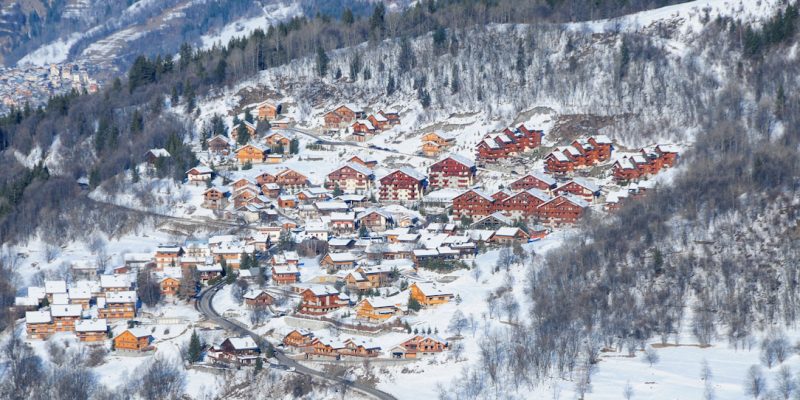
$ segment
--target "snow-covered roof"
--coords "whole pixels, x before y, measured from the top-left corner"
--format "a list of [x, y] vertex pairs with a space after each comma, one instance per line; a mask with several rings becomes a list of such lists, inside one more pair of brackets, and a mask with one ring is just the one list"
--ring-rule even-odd
[[317, 209], [322, 211], [343, 210], [347, 210], [349, 207], [347, 203], [342, 201], [327, 200], [329, 201], [319, 201], [314, 203]]
[[39, 299], [32, 297], [25, 296], [23, 297], [15, 297], [15, 306], [30, 307], [34, 307], [39, 305]]
[[519, 227], [500, 227], [495, 233], [496, 236], [512, 237], [517, 235], [521, 230]]
[[333, 221], [353, 221], [355, 218], [355, 212], [333, 212], [330, 216], [330, 220]]
[[579, 177], [575, 177], [572, 181], [577, 184], [593, 192], [599, 192], [601, 189], [601, 187], [593, 182], [587, 179]]
[[148, 331], [144, 328], [131, 328], [126, 330], [131, 333], [134, 337], [139, 338], [151, 336], [150, 332]]
[[210, 174], [214, 171], [210, 168], [205, 166], [199, 166], [192, 168], [185, 173], [189, 174], [193, 171], [198, 174]]
[[100, 283], [102, 288], [126, 288], [130, 287], [130, 283], [127, 276], [123, 275], [100, 275]]
[[468, 194], [466, 193], [472, 192], [485, 199], [490, 202], [494, 201], [494, 200], [491, 196], [480, 190], [474, 189], [470, 189], [466, 191], [455, 197], [459, 197]]
[[45, 291], [47, 294], [60, 293], [66, 293], [67, 291], [66, 282], [62, 280], [52, 281], [49, 280], [44, 282], [45, 286]]
[[46, 297], [46, 290], [44, 287], [33, 286], [29, 287], [28, 287], [27, 291], [28, 297], [35, 298], [40, 300]]
[[417, 282], [413, 284], [426, 296], [447, 296], [452, 295], [452, 292], [444, 290], [438, 287], [434, 283], [426, 282]]
[[135, 291], [122, 291], [118, 292], [112, 292], [106, 293], [106, 303], [133, 303], [137, 301], [137, 296]]
[[29, 324], [48, 323], [52, 322], [51, 314], [47, 311], [27, 311], [25, 317], [26, 323]]
[[601, 135], [596, 135], [592, 136], [592, 137], [596, 143], [601, 144], [611, 144], [613, 143], [611, 139], [608, 136], [600, 134]]
[[539, 189], [535, 188], [532, 188], [526, 191], [526, 192], [535, 197], [545, 202], [550, 200], [551, 196]]
[[258, 349], [258, 346], [252, 338], [248, 336], [245, 337], [229, 338], [226, 340], [237, 350], [249, 350]]
[[349, 167], [357, 172], [367, 176], [369, 176], [373, 175], [373, 171], [367, 167], [359, 163], [353, 162], [348, 162], [343, 166], [335, 169], [334, 171], [345, 167]]
[[199, 272], [222, 272], [222, 268], [221, 264], [216, 263], [218, 264], [200, 264], [196, 266], [196, 270]]
[[475, 167], [475, 162], [461, 155], [457, 154], [449, 154], [439, 161], [443, 161], [449, 158], [450, 159], [470, 168]]
[[365, 119], [360, 119], [355, 122], [354, 125], [357, 124], [361, 124], [365, 126], [368, 130], [374, 130], [375, 128], [374, 126], [369, 120]]
[[64, 304], [60, 305], [51, 305], [51, 313], [53, 317], [77, 317], [81, 316], [83, 308], [81, 304]]
[[273, 274], [295, 274], [299, 273], [299, 271], [296, 265], [292, 264], [290, 265], [277, 265], [272, 267]]
[[561, 151], [556, 150], [556, 151], [551, 152], [548, 157], [550, 156], [554, 157], [557, 161], [562, 162], [568, 162], [569, 158]]
[[353, 262], [355, 261], [355, 257], [352, 253], [348, 252], [344, 252], [340, 253], [328, 253], [328, 255], [334, 263], [335, 262]]
[[656, 146], [657, 150], [663, 153], [679, 153], [680, 151], [680, 147], [676, 145], [668, 144], [660, 144]]
[[557, 181], [553, 178], [543, 173], [537, 172], [532, 172], [527, 174], [521, 178], [518, 179], [514, 182], [524, 179], [529, 176], [534, 178], [545, 183], [550, 186], [555, 185]]
[[334, 287], [329, 285], [311, 285], [306, 289], [311, 291], [315, 296], [319, 296], [334, 295], [339, 294], [338, 290]]
[[76, 332], [104, 332], [108, 329], [107, 320], [105, 319], [84, 319], [76, 322], [75, 327]]
[[55, 293], [52, 295], [52, 299], [51, 304], [61, 305], [70, 303], [70, 298], [68, 294], [69, 293]]
[[149, 153], [156, 157], [169, 157], [171, 156], [169, 152], [166, 149], [162, 148], [155, 148], [149, 150]]
[[412, 168], [406, 167], [401, 167], [386, 175], [388, 176], [396, 172], [399, 172], [408, 176], [418, 181], [421, 181], [427, 178], [424, 174]]

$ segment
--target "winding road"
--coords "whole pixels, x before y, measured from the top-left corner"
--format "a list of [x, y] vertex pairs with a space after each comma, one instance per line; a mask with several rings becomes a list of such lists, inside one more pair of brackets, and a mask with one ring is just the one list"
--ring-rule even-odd
[[243, 326], [237, 322], [227, 319], [217, 313], [213, 306], [213, 299], [217, 292], [224, 287], [224, 281], [205, 289], [199, 295], [194, 307], [205, 316], [211, 321], [223, 328], [243, 336], [249, 336], [262, 348], [271, 348], [279, 364], [287, 369], [293, 369], [293, 372], [313, 377], [324, 379], [336, 384], [340, 384], [349, 389], [380, 400], [396, 400], [396, 398], [390, 394], [360, 383], [351, 381], [316, 370], [309, 368], [290, 358], [281, 351], [273, 346], [261, 336]]

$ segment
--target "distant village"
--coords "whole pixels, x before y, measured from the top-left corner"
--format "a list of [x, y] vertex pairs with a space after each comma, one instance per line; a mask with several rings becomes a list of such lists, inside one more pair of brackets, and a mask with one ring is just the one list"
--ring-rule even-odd
[[[147, 253], [130, 253], [111, 272], [77, 262], [66, 280], [46, 280], [16, 299], [16, 309], [24, 319], [28, 338], [37, 341], [61, 332], [73, 333], [82, 343], [109, 344], [120, 354], [151, 354], [158, 345], [151, 326], [153, 305], [143, 305], [155, 289], [162, 303], [193, 305], [199, 293], [228, 284], [241, 292], [229, 314], [249, 313], [251, 327], [263, 323], [259, 315], [286, 322], [271, 331], [268, 341], [298, 360], [338, 360], [354, 358], [414, 359], [451, 350], [459, 336], [446, 337], [433, 322], [415, 318], [421, 310], [436, 308], [468, 296], [438, 277], [453, 270], [468, 269], [480, 253], [500, 249], [498, 264], [526, 257], [522, 246], [577, 223], [587, 211], [608, 212], [654, 188], [651, 178], [677, 164], [680, 148], [667, 143], [619, 154], [611, 138], [599, 134], [544, 148], [544, 132], [522, 124], [482, 136], [471, 155], [451, 152], [458, 135], [436, 131], [422, 133], [416, 154], [428, 161], [425, 168], [388, 164], [365, 155], [349, 155], [330, 166], [311, 153], [328, 145], [372, 149], [363, 143], [403, 122], [400, 113], [383, 110], [368, 112], [351, 104], [340, 106], [324, 114], [319, 127], [338, 142], [295, 127], [292, 119], [281, 114], [284, 106], [268, 100], [245, 108], [245, 115], [236, 117], [228, 133], [204, 138], [199, 154], [200, 164], [186, 171], [185, 188], [193, 188], [191, 201], [219, 221], [240, 221], [248, 233], [217, 235], [161, 245]], [[229, 334], [203, 348], [205, 364], [240, 367], [264, 362], [268, 356], [252, 336]], [[282, 166], [299, 157], [324, 170], [317, 182], [297, 169]], [[481, 177], [510, 162], [525, 172], [503, 175], [502, 182], [487, 182]], [[161, 148], [148, 150], [141, 160], [146, 169], [155, 169], [170, 152]], [[402, 339], [382, 340], [385, 335], [403, 333]], [[336, 327], [335, 336], [326, 327]]]
[[66, 93], [73, 90], [93, 93], [99, 91], [99, 83], [91, 77], [93, 71], [88, 66], [72, 63], [66, 63], [47, 66], [39, 66], [25, 65], [17, 67], [0, 67], [0, 113], [5, 114], [13, 107], [19, 108], [24, 107], [26, 103], [33, 107], [45, 104], [51, 96]]

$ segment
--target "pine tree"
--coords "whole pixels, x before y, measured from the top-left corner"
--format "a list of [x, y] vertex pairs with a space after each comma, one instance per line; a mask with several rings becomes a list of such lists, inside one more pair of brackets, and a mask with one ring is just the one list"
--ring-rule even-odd
[[261, 357], [257, 357], [254, 369], [254, 373], [259, 373], [263, 368], [263, 362]]
[[196, 331], [193, 331], [190, 340], [187, 357], [189, 362], [193, 364], [201, 360], [202, 354], [202, 345], [199, 336]]
[[324, 77], [327, 75], [329, 64], [329, 58], [322, 46], [321, 45], [317, 47], [316, 62], [316, 69], [318, 77]]
[[132, 183], [137, 183], [140, 181], [140, 177], [138, 169], [138, 166], [133, 166], [131, 174], [131, 177]]
[[289, 150], [291, 154], [298, 154], [299, 152], [299, 141], [297, 138], [293, 138], [290, 142], [290, 150]]
[[460, 88], [460, 84], [459, 73], [458, 68], [456, 64], [452, 64], [450, 87], [451, 89], [451, 94], [455, 94], [459, 92]]
[[353, 24], [355, 20], [354, 15], [351, 9], [348, 7], [343, 11], [342, 18], [342, 22], [346, 24], [347, 25], [351, 25]]
[[387, 82], [386, 91], [387, 96], [391, 96], [395, 91], [396, 90], [396, 86], [394, 76], [390, 75]]
[[131, 133], [138, 133], [142, 132], [144, 126], [144, 122], [143, 117], [138, 109], [134, 111], [131, 120], [131, 125], [130, 129]]

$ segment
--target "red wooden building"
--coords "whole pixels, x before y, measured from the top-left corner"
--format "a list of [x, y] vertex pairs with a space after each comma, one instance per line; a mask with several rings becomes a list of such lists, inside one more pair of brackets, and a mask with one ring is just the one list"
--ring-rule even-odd
[[362, 194], [371, 191], [374, 178], [374, 174], [372, 170], [360, 164], [354, 163], [348, 163], [336, 169], [327, 175], [325, 187], [330, 190], [334, 190], [338, 187], [343, 193], [355, 193]]
[[380, 197], [381, 201], [417, 201], [421, 199], [427, 184], [427, 178], [421, 173], [410, 168], [403, 167], [393, 171], [379, 180], [381, 185], [380, 188]]
[[453, 199], [453, 215], [460, 217], [463, 216], [467, 216], [474, 219], [487, 216], [494, 212], [494, 199], [481, 191], [475, 190], [468, 190]]
[[338, 290], [331, 286], [314, 285], [302, 291], [301, 294], [302, 299], [299, 312], [304, 314], [315, 315], [323, 315], [348, 305], [349, 301], [344, 300], [340, 298]]
[[445, 188], [466, 189], [474, 185], [477, 168], [474, 162], [459, 155], [450, 155], [429, 166], [429, 184], [432, 189], [441, 189]]
[[556, 187], [556, 180], [546, 174], [538, 173], [530, 173], [509, 184], [510, 189], [517, 191], [532, 189], [536, 189], [544, 191], [548, 191]]
[[584, 210], [588, 205], [586, 202], [579, 198], [569, 195], [560, 195], [545, 203], [539, 206], [537, 214], [542, 221], [551, 225], [571, 224], [578, 221], [582, 215]]

